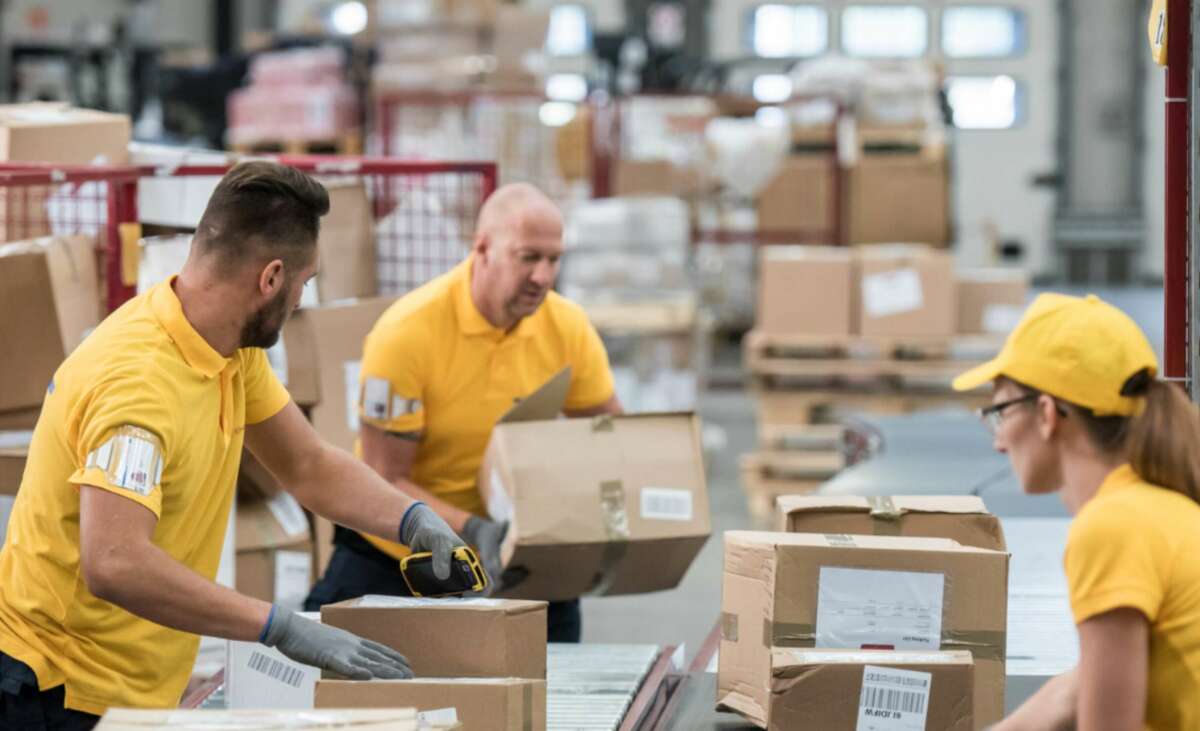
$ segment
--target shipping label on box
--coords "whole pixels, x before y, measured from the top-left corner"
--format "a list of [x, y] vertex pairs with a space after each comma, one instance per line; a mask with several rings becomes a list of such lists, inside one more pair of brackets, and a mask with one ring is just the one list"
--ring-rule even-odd
[[999, 518], [989, 513], [983, 500], [976, 496], [853, 496], [785, 495], [776, 500], [776, 529], [785, 532], [800, 533], [845, 534], [946, 538], [967, 546], [1003, 551], [1007, 548]]
[[[264, 708], [305, 710], [312, 709], [316, 683], [322, 673], [319, 668], [298, 663], [275, 649], [256, 642], [243, 642], [230, 640], [227, 649], [225, 695], [230, 709]], [[299, 613], [304, 618], [320, 622], [320, 613]]]
[[860, 298], [859, 333], [865, 336], [949, 337], [956, 332], [958, 291], [954, 279], [952, 254], [923, 246], [909, 245], [862, 247], [857, 253]]

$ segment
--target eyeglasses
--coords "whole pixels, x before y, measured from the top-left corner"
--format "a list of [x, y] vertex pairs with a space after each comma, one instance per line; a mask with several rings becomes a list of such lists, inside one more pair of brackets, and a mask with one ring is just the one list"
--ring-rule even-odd
[[1005, 401], [981, 408], [975, 412], [993, 436], [997, 433], [1003, 421], [1004, 412], [1008, 407], [1034, 401], [1042, 394], [1038, 393], [1031, 393], [1024, 396]]

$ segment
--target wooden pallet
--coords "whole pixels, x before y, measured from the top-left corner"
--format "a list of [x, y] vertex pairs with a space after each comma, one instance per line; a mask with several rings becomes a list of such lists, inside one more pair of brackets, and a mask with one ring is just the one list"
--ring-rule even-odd
[[584, 308], [592, 324], [602, 333], [613, 335], [650, 335], [689, 334], [695, 329], [698, 311], [695, 301], [689, 298], [671, 300], [616, 303], [583, 303]]
[[253, 142], [244, 142], [229, 145], [231, 151], [246, 155], [267, 152], [281, 152], [285, 154], [309, 154], [321, 152], [331, 152], [342, 155], [361, 155], [363, 149], [361, 132], [355, 130], [343, 134], [334, 139], [302, 140], [295, 139], [279, 140], [260, 140]]
[[743, 491], [746, 497], [748, 512], [753, 522], [759, 527], [774, 529], [775, 498], [784, 495], [810, 494], [818, 490], [825, 480], [821, 479], [802, 480], [767, 477], [752, 469], [743, 469], [741, 474]]
[[777, 426], [816, 424], [828, 424], [848, 412], [863, 412], [882, 415], [897, 415], [953, 406], [968, 408], [982, 407], [990, 403], [990, 396], [985, 390], [962, 394], [951, 391], [896, 391], [882, 392], [865, 390], [820, 388], [788, 390], [758, 388], [754, 393], [760, 430]]
[[772, 450], [810, 452], [842, 452], [846, 437], [846, 428], [840, 424], [820, 424], [806, 423], [796, 424], [760, 423], [758, 429], [759, 443], [763, 449]]

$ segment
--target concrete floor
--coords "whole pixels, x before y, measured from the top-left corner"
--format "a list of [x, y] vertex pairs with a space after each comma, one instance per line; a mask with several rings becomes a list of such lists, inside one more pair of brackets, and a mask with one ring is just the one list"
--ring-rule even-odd
[[[705, 423], [722, 430], [726, 443], [710, 455], [709, 480], [713, 533], [681, 585], [675, 590], [640, 596], [589, 599], [584, 601], [584, 641], [684, 644], [690, 661], [712, 628], [719, 613], [723, 531], [752, 527], [740, 485], [737, 457], [757, 447], [753, 402], [744, 390], [709, 392], [703, 396], [700, 411]], [[1003, 517], [1036, 517], [1067, 516], [1057, 496], [1029, 497], [1021, 494], [1004, 457], [993, 452], [986, 432], [969, 412], [953, 409], [902, 417], [877, 418], [872, 421], [884, 432], [885, 450], [878, 458], [844, 473], [823, 488], [829, 492], [864, 494], [981, 494], [992, 511]], [[1143, 328], [1162, 357], [1162, 289], [1141, 288], [1103, 291], [1096, 293], [1128, 312]], [[737, 367], [738, 349], [723, 345], [714, 359], [719, 366]]]

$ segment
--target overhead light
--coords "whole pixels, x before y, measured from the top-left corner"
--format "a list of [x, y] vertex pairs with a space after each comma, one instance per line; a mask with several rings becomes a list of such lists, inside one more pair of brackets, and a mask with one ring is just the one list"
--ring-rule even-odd
[[544, 126], [553, 127], [561, 127], [572, 121], [576, 115], [576, 107], [573, 103], [561, 101], [549, 101], [542, 104], [539, 109], [539, 120]]
[[546, 95], [550, 100], [558, 101], [581, 102], [587, 97], [587, 81], [581, 74], [553, 74], [546, 80]]
[[330, 15], [330, 22], [333, 29], [336, 33], [348, 36], [355, 35], [366, 29], [368, 21], [368, 12], [365, 4], [356, 0], [351, 1], [340, 3], [334, 7]]
[[792, 96], [793, 86], [790, 77], [782, 74], [763, 74], [754, 79], [752, 87], [752, 94], [756, 101], [769, 104], [787, 101]]

